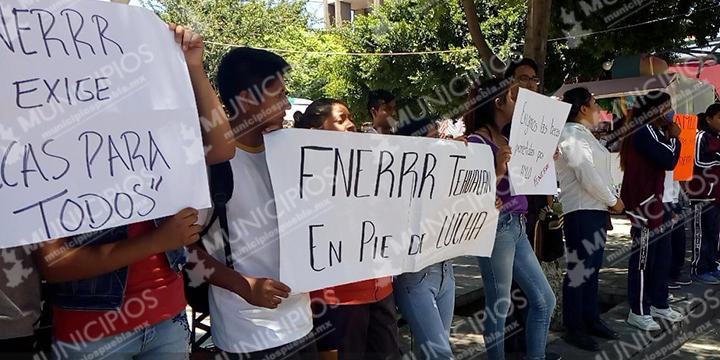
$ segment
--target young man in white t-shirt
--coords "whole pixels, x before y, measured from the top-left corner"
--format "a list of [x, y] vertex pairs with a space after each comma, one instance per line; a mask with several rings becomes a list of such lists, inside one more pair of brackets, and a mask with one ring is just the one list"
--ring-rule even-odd
[[[228, 134], [236, 143], [235, 157], [230, 160], [234, 185], [232, 196], [226, 204], [232, 268], [225, 265], [226, 256], [224, 247], [206, 244], [207, 251], [194, 247], [205, 267], [211, 269], [209, 299], [213, 342], [231, 358], [254, 359], [317, 359], [317, 353], [311, 331], [313, 325], [309, 294], [290, 295], [291, 290], [279, 281], [279, 247], [276, 208], [264, 151], [263, 133], [281, 128], [285, 111], [290, 109], [283, 78], [289, 67], [286, 61], [276, 54], [254, 48], [235, 48], [226, 54], [219, 65], [217, 79], [218, 90], [229, 116], [233, 134]], [[217, 220], [207, 234], [221, 234]], [[222, 241], [211, 241], [216, 245]]]

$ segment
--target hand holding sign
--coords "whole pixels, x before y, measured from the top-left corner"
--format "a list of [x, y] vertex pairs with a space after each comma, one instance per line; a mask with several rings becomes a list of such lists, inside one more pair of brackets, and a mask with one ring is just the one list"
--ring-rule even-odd
[[513, 156], [509, 163], [509, 173], [512, 195], [554, 195], [557, 191], [556, 177], [553, 158], [562, 129], [566, 121], [571, 105], [521, 88], [519, 91], [513, 116], [509, 141]]
[[274, 309], [281, 303], [283, 298], [288, 298], [291, 290], [289, 287], [281, 282], [267, 278], [257, 278], [246, 276], [247, 281], [250, 287], [250, 291], [249, 296], [245, 297], [246, 301], [251, 304], [256, 306]]
[[171, 23], [167, 25], [171, 31], [174, 32], [175, 40], [177, 43], [181, 45], [188, 67], [198, 66], [203, 67], [204, 42], [202, 36], [183, 26]]
[[196, 224], [198, 217], [198, 210], [191, 208], [185, 208], [162, 223], [155, 234], [154, 241], [162, 248], [157, 252], [163, 252], [180, 248], [191, 244], [199, 240], [199, 234], [204, 227]]
[[504, 175], [508, 172], [508, 163], [511, 159], [512, 155], [512, 148], [508, 145], [500, 145], [496, 154], [495, 160], [496, 164], [496, 174], [498, 177]]

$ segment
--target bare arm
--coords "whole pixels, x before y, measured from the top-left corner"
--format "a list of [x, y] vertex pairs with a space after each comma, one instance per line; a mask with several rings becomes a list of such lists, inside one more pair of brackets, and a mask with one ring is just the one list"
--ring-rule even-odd
[[47, 281], [51, 283], [72, 281], [91, 278], [117, 270], [152, 255], [184, 246], [198, 240], [198, 233], [203, 228], [193, 223], [197, 221], [197, 210], [188, 208], [181, 211], [167, 221], [159, 228], [148, 234], [111, 243], [96, 245], [91, 244], [74, 248], [67, 246], [68, 238], [47, 241], [34, 252], [36, 262], [41, 272]]
[[189, 269], [194, 269], [198, 262], [202, 262], [207, 271], [207, 281], [211, 284], [225, 289], [238, 295], [253, 305], [272, 309], [276, 308], [282, 302], [282, 298], [288, 298], [290, 290], [287, 286], [280, 282], [272, 279], [251, 277], [237, 272], [227, 266], [210, 255], [198, 243], [187, 247], [192, 254], [188, 263]]
[[184, 52], [200, 118], [200, 122], [206, 153], [206, 162], [211, 165], [226, 161], [234, 157], [235, 149], [231, 134], [231, 129], [225, 112], [208, 78], [203, 66], [204, 42], [202, 36], [184, 27], [169, 23], [169, 29], [175, 33], [175, 39], [182, 47]]

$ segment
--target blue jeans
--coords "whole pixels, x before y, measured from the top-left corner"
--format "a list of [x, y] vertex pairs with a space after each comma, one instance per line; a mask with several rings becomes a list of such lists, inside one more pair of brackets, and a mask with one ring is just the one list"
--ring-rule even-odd
[[393, 284], [396, 303], [403, 317], [409, 324], [414, 341], [413, 351], [418, 359], [451, 359], [453, 355], [449, 342], [450, 329], [453, 317], [455, 297], [455, 282], [452, 264], [449, 260], [426, 267], [419, 272], [402, 274], [396, 277]]
[[185, 360], [189, 359], [190, 345], [190, 332], [185, 310], [173, 318], [151, 326], [106, 337], [94, 342], [67, 342], [55, 341], [52, 346], [52, 359], [57, 360], [81, 360], [85, 359], [122, 360]]
[[555, 296], [530, 245], [524, 226], [523, 220], [520, 214], [500, 213], [495, 241], [491, 257], [478, 257], [484, 285], [486, 309], [483, 323], [485, 343], [489, 358], [495, 360], [504, 360], [505, 320], [511, 305], [511, 285], [513, 278], [526, 295], [529, 303], [526, 327], [527, 360], [544, 360], [550, 321], [556, 302]]

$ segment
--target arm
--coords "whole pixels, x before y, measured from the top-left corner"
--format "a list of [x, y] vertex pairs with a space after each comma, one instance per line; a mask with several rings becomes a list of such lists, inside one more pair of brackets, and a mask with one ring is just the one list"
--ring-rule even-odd
[[720, 165], [720, 156], [717, 152], [710, 149], [708, 136], [707, 132], [699, 132], [696, 136], [695, 163], [696, 166], [703, 168], [707, 168]]
[[668, 171], [674, 169], [679, 159], [681, 144], [674, 138], [667, 139], [660, 133], [651, 126], [647, 125], [637, 132], [633, 137], [633, 144], [638, 152], [646, 157], [662, 169]]
[[235, 271], [216, 259], [198, 244], [194, 244], [188, 247], [193, 256], [189, 256], [188, 267], [192, 270], [200, 261], [207, 270], [207, 281], [211, 284], [223, 288], [240, 296], [252, 305], [274, 309], [282, 302], [282, 298], [288, 298], [290, 290], [285, 284], [271, 279], [250, 277]]
[[608, 207], [614, 206], [617, 202], [617, 198], [614, 193], [610, 190], [609, 186], [602, 181], [602, 178], [595, 168], [591, 149], [589, 144], [585, 141], [575, 138], [571, 138], [561, 142], [562, 154], [567, 160], [568, 167], [572, 170], [583, 189], [587, 191], [589, 194]]
[[59, 239], [47, 241], [34, 252], [35, 259], [41, 272], [46, 280], [51, 283], [72, 281], [91, 278], [120, 269], [154, 254], [178, 248], [198, 240], [198, 234], [202, 227], [193, 223], [197, 220], [197, 209], [184, 209], [164, 223], [161, 227], [148, 234], [111, 243], [98, 245], [89, 245], [73, 248], [67, 246], [68, 239]]
[[211, 165], [227, 161], [234, 156], [235, 148], [234, 143], [225, 136], [231, 134], [231, 129], [225, 112], [205, 72], [203, 65], [204, 44], [202, 36], [184, 27], [169, 23], [170, 30], [174, 32], [176, 42], [181, 44], [184, 52], [200, 118], [203, 140], [206, 151], [206, 162]]

